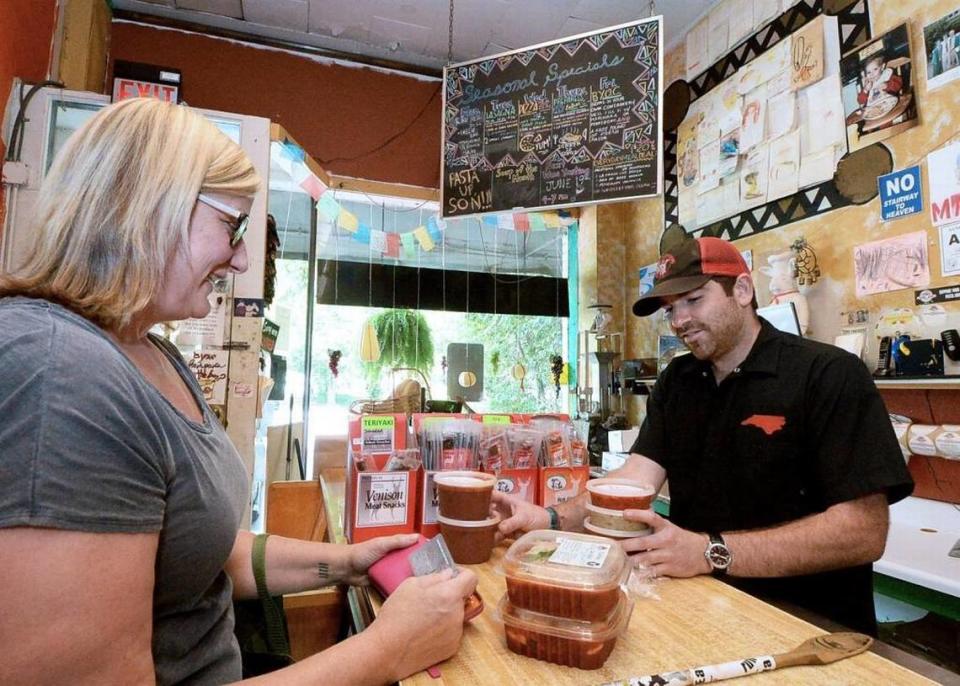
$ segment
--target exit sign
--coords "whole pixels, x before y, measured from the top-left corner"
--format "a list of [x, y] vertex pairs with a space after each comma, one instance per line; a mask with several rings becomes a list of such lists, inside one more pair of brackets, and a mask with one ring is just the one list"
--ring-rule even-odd
[[113, 91], [112, 98], [113, 102], [138, 97], [153, 97], [167, 102], [178, 103], [180, 99], [181, 75], [179, 70], [138, 63], [117, 60], [114, 65]]

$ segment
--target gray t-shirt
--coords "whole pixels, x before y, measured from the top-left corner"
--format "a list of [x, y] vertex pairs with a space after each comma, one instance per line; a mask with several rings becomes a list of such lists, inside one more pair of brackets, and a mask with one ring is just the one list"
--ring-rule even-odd
[[190, 421], [151, 385], [105, 333], [85, 319], [57, 305], [37, 299], [7, 298], [0, 300], [0, 528], [30, 526], [93, 532], [160, 532], [155, 571], [152, 648], [158, 684], [218, 684], [241, 678], [239, 650], [233, 634], [232, 583], [223, 568], [234, 543], [247, 498], [247, 477], [243, 463], [206, 403], [192, 374], [172, 346], [156, 339], [203, 408], [203, 424]]

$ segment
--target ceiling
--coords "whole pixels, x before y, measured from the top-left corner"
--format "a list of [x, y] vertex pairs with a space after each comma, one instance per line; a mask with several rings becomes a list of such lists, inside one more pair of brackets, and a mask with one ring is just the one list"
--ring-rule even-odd
[[[112, 0], [111, 4], [120, 18], [146, 18], [144, 14], [167, 21], [190, 23], [233, 35], [253, 36], [271, 42], [328, 51], [422, 73], [438, 73], [447, 62], [450, 0]], [[645, 18], [653, 5], [654, 14], [663, 14], [667, 48], [676, 42], [716, 0], [454, 0], [453, 62], [467, 61]]]

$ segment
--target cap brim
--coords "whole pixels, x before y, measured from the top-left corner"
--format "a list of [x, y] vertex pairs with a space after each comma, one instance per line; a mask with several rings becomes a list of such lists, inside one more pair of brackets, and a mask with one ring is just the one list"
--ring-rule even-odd
[[678, 295], [701, 287], [711, 279], [711, 275], [693, 275], [691, 276], [679, 277], [659, 283], [650, 291], [633, 304], [633, 313], [639, 317], [646, 317], [657, 311], [662, 305], [661, 297]]

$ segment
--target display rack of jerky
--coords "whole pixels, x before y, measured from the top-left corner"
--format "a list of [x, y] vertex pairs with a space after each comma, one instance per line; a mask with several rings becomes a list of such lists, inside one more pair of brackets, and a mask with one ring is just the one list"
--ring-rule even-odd
[[452, 419], [423, 425], [420, 437], [422, 462], [425, 469], [431, 471], [456, 470], [473, 470], [479, 467], [478, 455], [482, 426], [473, 420], [465, 419]]

